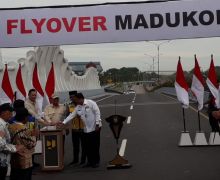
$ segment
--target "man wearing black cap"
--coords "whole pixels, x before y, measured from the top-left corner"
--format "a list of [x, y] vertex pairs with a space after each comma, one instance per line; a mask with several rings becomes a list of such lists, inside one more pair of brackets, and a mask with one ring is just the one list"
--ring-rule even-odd
[[85, 148], [86, 154], [88, 161], [88, 165], [87, 163], [86, 167], [92, 166], [91, 167], [95, 168], [99, 167], [100, 159], [99, 149], [100, 147], [100, 132], [102, 124], [101, 121], [100, 115], [100, 111], [98, 105], [93, 100], [85, 99], [82, 93], [77, 93], [75, 96], [76, 107], [73, 112], [69, 114], [69, 115], [63, 122], [63, 124], [65, 124], [72, 120], [75, 117], [79, 116], [82, 120], [85, 126], [84, 127], [84, 134]]
[[9, 103], [5, 103], [0, 106], [0, 130], [1, 134], [3, 134], [0, 138], [0, 178], [1, 180], [5, 180], [9, 163], [10, 163], [10, 153], [20, 152], [23, 151], [24, 147], [23, 145], [15, 145], [11, 144], [11, 139], [10, 134], [8, 130], [8, 124], [7, 122], [11, 119], [13, 110]]
[[[71, 124], [72, 131], [72, 135], [73, 153], [73, 161], [69, 164], [75, 164], [79, 162], [80, 146], [81, 148], [81, 160], [80, 164], [84, 164], [86, 159], [86, 157], [84, 145], [84, 135], [83, 131], [84, 127], [84, 123], [83, 122], [79, 116], [77, 116], [72, 119], [72, 126]], [[69, 113], [72, 113], [75, 109], [76, 104], [75, 100], [75, 96], [77, 93], [77, 91], [71, 91], [70, 90], [69, 95], [71, 102], [69, 105]]]
[[[31, 130], [38, 129], [38, 127], [36, 125], [36, 120], [34, 116], [33, 116], [29, 113], [28, 117], [28, 121], [25, 125]], [[20, 108], [24, 108], [25, 106], [25, 102], [22, 100], [18, 99], [14, 101], [13, 106], [15, 112], [17, 115], [17, 110], [18, 112]], [[15, 115], [9, 122], [9, 124], [15, 123], [17, 121]], [[33, 161], [34, 167], [36, 167], [40, 166], [40, 164], [35, 162], [34, 161], [35, 157], [34, 159], [35, 155], [33, 153]]]

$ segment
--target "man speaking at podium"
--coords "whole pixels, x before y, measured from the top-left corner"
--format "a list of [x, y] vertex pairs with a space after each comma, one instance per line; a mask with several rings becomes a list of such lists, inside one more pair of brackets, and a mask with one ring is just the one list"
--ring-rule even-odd
[[88, 161], [86, 167], [91, 167], [95, 168], [99, 167], [100, 157], [99, 151], [100, 145], [100, 132], [102, 124], [101, 125], [100, 111], [97, 105], [93, 100], [85, 99], [82, 93], [77, 93], [75, 96], [76, 102], [76, 106], [75, 110], [71, 113], [69, 115], [63, 122], [58, 123], [58, 127], [60, 124], [61, 126], [68, 123], [70, 121], [75, 117], [78, 116], [82, 119], [85, 125], [84, 129], [85, 137], [85, 148], [86, 154]]

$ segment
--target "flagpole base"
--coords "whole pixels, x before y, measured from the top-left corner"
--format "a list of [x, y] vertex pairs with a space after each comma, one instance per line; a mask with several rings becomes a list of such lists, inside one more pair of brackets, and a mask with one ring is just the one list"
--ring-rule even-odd
[[182, 131], [181, 134], [179, 144], [179, 146], [183, 147], [182, 146], [186, 147], [184, 146], [193, 146], [193, 144], [191, 140], [190, 135], [188, 131]]
[[220, 137], [218, 132], [211, 132], [210, 134], [209, 141], [209, 145], [220, 145]]
[[196, 133], [194, 141], [194, 145], [197, 146], [207, 146], [208, 145], [204, 132], [200, 131], [196, 132]]
[[124, 159], [123, 157], [118, 154], [117, 154], [113, 160], [109, 162], [108, 166], [107, 164], [107, 169], [126, 169], [131, 167], [131, 164], [128, 163], [128, 160]]

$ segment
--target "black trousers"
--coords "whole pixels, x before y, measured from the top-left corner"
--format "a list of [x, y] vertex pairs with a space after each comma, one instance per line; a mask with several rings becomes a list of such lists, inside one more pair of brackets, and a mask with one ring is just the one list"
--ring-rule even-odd
[[72, 136], [73, 152], [73, 161], [78, 162], [79, 160], [80, 148], [81, 150], [81, 161], [83, 164], [86, 160], [85, 142], [84, 139], [84, 132], [73, 130], [72, 131]]
[[11, 173], [10, 180], [31, 180], [32, 178], [32, 167], [25, 169], [21, 169], [13, 168], [11, 169]]
[[100, 163], [100, 151], [99, 153], [100, 145], [100, 130], [98, 131], [94, 131], [89, 133], [85, 133], [85, 144], [86, 154], [88, 159], [88, 163], [91, 165], [95, 165]]
[[5, 167], [0, 166], [0, 180], [5, 180], [6, 179], [7, 171], [8, 167], [7, 166]]
[[219, 124], [217, 123], [219, 123], [217, 119], [215, 119], [210, 113], [209, 116], [209, 122], [213, 133], [214, 132], [220, 132]]

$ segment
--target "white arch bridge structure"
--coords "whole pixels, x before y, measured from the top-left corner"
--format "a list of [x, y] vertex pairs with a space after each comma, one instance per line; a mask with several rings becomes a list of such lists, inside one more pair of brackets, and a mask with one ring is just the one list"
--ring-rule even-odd
[[[86, 70], [85, 75], [79, 76], [73, 72], [71, 67], [68, 64], [68, 60], [64, 56], [64, 51], [58, 46], [43, 46], [34, 48], [34, 50], [30, 50], [26, 53], [26, 57], [18, 59], [17, 62], [11, 61], [12, 62], [7, 62], [8, 66], [8, 72], [11, 85], [13, 90], [16, 91], [17, 88], [16, 83], [16, 76], [20, 63], [21, 65], [23, 82], [25, 87], [27, 91], [33, 87], [32, 83], [32, 79], [35, 62], [38, 66], [38, 76], [43, 90], [45, 87], [49, 71], [50, 72], [52, 61], [54, 65], [55, 83], [55, 92], [59, 92], [75, 90], [84, 90], [97, 89], [101, 88], [99, 80], [98, 72], [95, 67], [90, 67]], [[0, 83], [2, 80], [5, 68], [5, 64], [1, 61], [0, 68]]]

